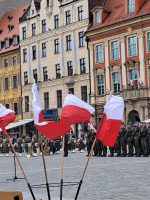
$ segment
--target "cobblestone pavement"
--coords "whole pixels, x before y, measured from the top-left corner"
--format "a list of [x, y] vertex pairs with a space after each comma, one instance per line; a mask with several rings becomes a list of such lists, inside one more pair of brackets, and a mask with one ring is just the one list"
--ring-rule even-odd
[[[150, 157], [146, 158], [143, 157], [139, 158], [131, 157], [133, 158], [122, 158], [114, 157], [112, 158], [108, 157], [104, 158], [100, 157], [92, 157], [88, 170], [86, 174], [84, 182], [82, 186], [80, 194], [78, 199], [81, 200], [150, 200]], [[24, 180], [19, 179], [14, 182], [6, 180], [14, 177], [13, 157], [0, 157], [0, 190], [22, 190], [25, 200], [32, 200], [28, 189]], [[80, 179], [86, 159], [86, 154], [77, 152], [78, 153], [69, 153], [69, 157], [65, 158], [65, 166], [64, 181], [69, 182], [78, 182]], [[30, 158], [22, 157], [20, 159], [25, 171], [31, 185], [40, 184], [44, 183], [44, 175], [42, 161], [42, 157], [34, 157]], [[60, 155], [46, 156], [46, 160], [48, 172], [48, 178], [50, 183], [58, 183], [60, 180], [60, 163], [61, 159]], [[70, 186], [64, 188], [64, 198], [69, 200], [74, 199], [77, 188], [77, 186]], [[38, 200], [42, 197], [46, 197], [46, 188], [33, 188], [37, 199]], [[59, 196], [59, 188], [51, 188], [51, 194], [52, 200]], [[17, 166], [17, 177], [22, 177], [22, 175], [19, 168]]]

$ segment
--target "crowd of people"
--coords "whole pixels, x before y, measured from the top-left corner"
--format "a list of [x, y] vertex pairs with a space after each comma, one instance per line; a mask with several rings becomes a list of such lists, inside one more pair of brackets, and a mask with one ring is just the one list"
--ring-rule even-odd
[[[120, 157], [126, 157], [126, 156], [130, 157], [134, 156], [138, 157], [142, 156], [146, 157], [150, 155], [150, 124], [135, 122], [137, 123], [126, 125], [122, 125], [120, 130], [114, 147], [109, 147], [102, 145], [101, 141], [97, 140], [94, 149], [93, 156], [99, 156], [104, 157], [108, 156], [111, 157], [115, 156]], [[50, 155], [59, 154], [61, 150], [62, 146], [62, 140], [63, 139], [59, 138], [53, 141], [52, 140], [48, 140], [42, 136], [40, 139], [34, 136], [32, 138], [28, 136], [21, 136], [21, 134], [18, 138], [12, 137], [12, 143], [16, 151], [20, 156], [24, 153], [27, 157], [36, 156], [40, 155], [42, 148], [45, 155]], [[95, 131], [89, 127], [87, 133], [82, 132], [80, 135], [80, 138], [77, 139], [73, 133], [65, 135], [64, 146], [64, 156], [67, 157], [68, 155], [68, 151], [73, 152], [73, 153], [78, 151], [82, 152], [87, 151], [87, 156], [89, 155], [92, 145], [96, 135]], [[12, 151], [8, 142], [7, 139], [0, 137], [0, 155], [9, 155]]]

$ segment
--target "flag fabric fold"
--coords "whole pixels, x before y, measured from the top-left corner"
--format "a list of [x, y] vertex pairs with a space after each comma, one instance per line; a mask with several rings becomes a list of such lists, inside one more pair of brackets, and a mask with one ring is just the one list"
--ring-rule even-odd
[[11, 123], [15, 121], [15, 118], [14, 111], [6, 108], [6, 107], [1, 104], [0, 105], [0, 127], [5, 135], [8, 136], [8, 134], [6, 130], [5, 129], [6, 126]]
[[63, 136], [72, 129], [71, 128], [68, 124], [67, 124], [63, 122], [48, 121], [44, 121], [43, 119], [42, 110], [40, 103], [40, 99], [39, 94], [36, 83], [34, 82], [32, 87], [32, 91], [33, 97], [32, 106], [34, 117], [34, 123], [39, 132], [49, 139], [53, 140], [59, 137]]
[[101, 140], [104, 145], [107, 146], [113, 147], [115, 143], [117, 137], [120, 129], [122, 120], [123, 120], [124, 106], [124, 101], [122, 97], [114, 96], [112, 95], [108, 102], [104, 105], [104, 112], [100, 123], [97, 132], [97, 136], [96, 134], [97, 139]]
[[67, 123], [71, 125], [71, 124], [80, 123], [86, 123], [90, 122], [91, 114], [92, 114], [96, 111], [95, 110], [92, 106], [75, 96], [71, 94], [68, 94], [65, 99], [61, 115], [61, 121], [65, 121]]

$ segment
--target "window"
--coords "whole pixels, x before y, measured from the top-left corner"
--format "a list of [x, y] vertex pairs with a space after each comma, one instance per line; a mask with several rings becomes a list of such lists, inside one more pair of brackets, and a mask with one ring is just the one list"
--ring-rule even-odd
[[14, 36], [13, 41], [13, 45], [15, 45], [13, 46], [18, 45], [18, 36]]
[[71, 11], [69, 10], [70, 11], [66, 11], [66, 25], [67, 25], [71, 23]]
[[43, 20], [42, 21], [42, 33], [46, 32], [46, 19], [45, 19]]
[[130, 69], [129, 72], [129, 80], [130, 82], [129, 83], [130, 89], [137, 88], [138, 88], [138, 72], [136, 68], [132, 68], [134, 69]]
[[78, 21], [81, 21], [83, 18], [83, 6], [79, 6], [78, 9]]
[[69, 36], [66, 36], [66, 50], [68, 51], [72, 49], [71, 45], [72, 47], [71, 42], [71, 35], [67, 35]]
[[80, 61], [80, 74], [85, 74], [86, 72], [85, 59], [86, 58], [81, 58]]
[[59, 28], [59, 15], [55, 15], [54, 18], [54, 27], [55, 29]]
[[17, 88], [17, 76], [13, 76], [13, 88]]
[[97, 11], [95, 13], [95, 21], [96, 25], [98, 23], [100, 23], [100, 13], [101, 12]]
[[112, 78], [113, 88], [113, 92], [116, 93], [120, 92], [120, 76], [119, 72], [115, 72], [113, 73], [112, 74]]
[[100, 96], [104, 95], [104, 76], [102, 73], [101, 75], [97, 75], [97, 94]]
[[57, 64], [55, 65], [56, 69], [56, 79], [60, 79], [61, 77], [61, 75], [60, 64]]
[[28, 72], [24, 72], [24, 85], [28, 85]]
[[46, 7], [49, 7], [50, 1], [51, 0], [46, 0]]
[[129, 13], [133, 13], [135, 9], [135, 1], [133, 0], [127, 0], [127, 4], [128, 8], [127, 6], [128, 12]]
[[84, 47], [85, 45], [84, 32], [79, 32], [79, 47]]
[[34, 70], [33, 71], [33, 78], [37, 84], [38, 81], [37, 70], [38, 69], [36, 69]]
[[147, 51], [150, 52], [150, 32], [148, 33], [147, 34]]
[[27, 36], [26, 27], [22, 27], [22, 39], [26, 39]]
[[4, 67], [8, 67], [9, 64], [7, 59], [4, 59]]
[[23, 49], [23, 62], [27, 62], [27, 49], [25, 49], [27, 48]]
[[35, 36], [36, 34], [36, 23], [33, 23], [32, 26], [32, 36]]
[[12, 62], [13, 66], [16, 66], [17, 64], [17, 57], [15, 56], [12, 57]]
[[44, 94], [44, 109], [49, 109], [49, 93], [47, 92], [45, 93]]
[[81, 99], [86, 102], [87, 102], [87, 86], [81, 86]]
[[16, 103], [14, 103], [14, 109], [15, 115], [18, 114], [18, 104]]
[[36, 46], [32, 46], [32, 59], [35, 60], [36, 58]]
[[43, 67], [43, 81], [47, 81], [48, 80], [48, 76], [47, 67]]
[[9, 80], [7, 76], [5, 79], [4, 77], [4, 89], [7, 90], [9, 89]]
[[136, 36], [132, 36], [134, 37], [129, 37], [128, 40], [128, 55], [131, 56], [135, 56], [137, 53], [137, 41]]
[[5, 106], [8, 110], [9, 108], [9, 104], [6, 104]]
[[46, 42], [45, 42], [43, 43], [42, 44], [42, 57], [46, 57]]
[[69, 76], [73, 76], [73, 70], [72, 61], [68, 61], [67, 63], [68, 75]]
[[62, 106], [62, 90], [57, 90], [57, 108], [61, 108]]
[[59, 53], [59, 39], [55, 39], [54, 41], [54, 45], [55, 53], [54, 51], [55, 54]]
[[101, 44], [102, 45], [97, 45], [96, 48], [96, 63], [102, 63], [104, 59], [103, 50], [103, 45]]
[[119, 42], [118, 41], [115, 41], [111, 42], [111, 56], [112, 60], [116, 60], [119, 59]]
[[29, 112], [29, 96], [25, 96], [25, 112]]
[[5, 48], [9, 48], [10, 46], [10, 40], [8, 39], [6, 39], [5, 44]]
[[69, 88], [69, 93], [74, 95], [74, 88]]

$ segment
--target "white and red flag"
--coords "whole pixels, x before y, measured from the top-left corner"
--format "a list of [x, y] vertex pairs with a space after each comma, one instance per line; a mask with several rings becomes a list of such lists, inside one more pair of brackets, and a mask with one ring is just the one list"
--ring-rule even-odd
[[42, 113], [42, 109], [40, 103], [40, 99], [39, 94], [36, 83], [34, 81], [32, 88], [33, 99], [32, 104], [33, 111], [34, 117], [34, 123], [36, 127], [40, 133], [47, 137], [47, 138], [52, 140], [65, 135], [66, 134], [71, 130], [71, 127], [66, 123], [62, 122], [48, 121], [44, 121], [43, 118]]
[[124, 105], [124, 101], [122, 97], [114, 96], [112, 95], [108, 101], [104, 106], [104, 112], [98, 128], [96, 138], [97, 136], [97, 139], [101, 140], [104, 145], [107, 146], [113, 147], [115, 143], [117, 137], [121, 126], [121, 122], [123, 121]]
[[14, 122], [15, 118], [14, 111], [10, 109], [8, 109], [4, 106], [1, 104], [0, 105], [0, 127], [5, 135], [8, 136], [8, 134], [5, 128], [7, 125], [13, 122]]
[[83, 123], [89, 123], [90, 121], [91, 116], [95, 111], [95, 110], [92, 106], [75, 96], [71, 94], [68, 94], [65, 99], [61, 115], [61, 121], [64, 121], [68, 123], [68, 124]]

